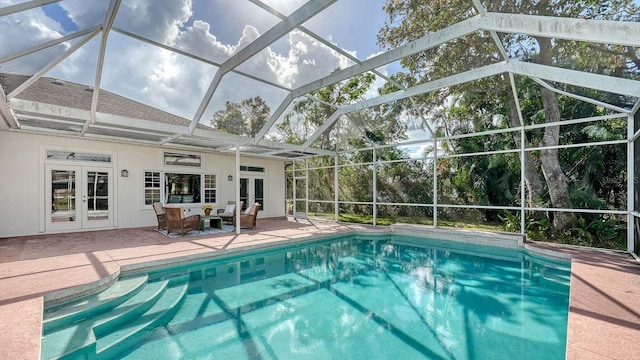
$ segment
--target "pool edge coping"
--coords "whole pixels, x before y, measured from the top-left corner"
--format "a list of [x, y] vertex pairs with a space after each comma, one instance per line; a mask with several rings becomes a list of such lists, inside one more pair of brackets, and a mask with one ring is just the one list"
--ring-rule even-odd
[[[313, 235], [292, 239], [286, 239], [255, 245], [250, 245], [181, 256], [157, 260], [145, 261], [133, 264], [118, 265], [117, 269], [103, 278], [83, 284], [43, 294], [43, 308], [68, 302], [101, 291], [114, 283], [121, 277], [141, 272], [150, 271], [167, 266], [210, 260], [226, 256], [257, 250], [263, 250], [285, 245], [294, 245], [309, 242], [309, 240], [320, 241], [336, 237], [335, 234]], [[532, 254], [562, 261], [571, 261], [571, 255], [558, 250], [538, 248], [535, 243], [527, 242], [526, 235], [511, 233], [470, 229], [442, 228], [426, 225], [398, 223], [386, 228], [369, 228], [351, 229], [340, 232], [338, 236], [346, 236], [365, 233], [370, 234], [394, 234], [434, 238], [438, 240], [452, 241], [476, 245], [494, 246], [496, 247], [526, 250]]]

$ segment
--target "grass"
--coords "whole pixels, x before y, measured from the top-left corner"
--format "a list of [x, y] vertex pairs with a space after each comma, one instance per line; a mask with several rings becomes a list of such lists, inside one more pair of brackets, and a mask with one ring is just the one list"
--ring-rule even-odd
[[[462, 221], [455, 221], [443, 219], [438, 219], [438, 227], [450, 227], [470, 229], [494, 231], [504, 231], [504, 230], [501, 224], [497, 224], [477, 221], [476, 222], [468, 220]], [[401, 216], [395, 217], [384, 217], [378, 216], [376, 219], [376, 225], [385, 226], [389, 226], [396, 223], [402, 223], [426, 225], [433, 226], [433, 220], [429, 218], [405, 217]], [[351, 214], [339, 214], [339, 221], [343, 222], [363, 224], [373, 224], [373, 216], [369, 215]], [[310, 216], [329, 218], [333, 219], [333, 214], [319, 213], [309, 213]]]
[[[548, 228], [547, 231], [541, 231], [534, 229], [528, 229], [527, 235], [530, 240], [545, 242], [566, 244], [609, 249], [618, 250], [626, 250], [626, 240], [623, 233], [609, 234], [596, 238], [589, 234], [582, 234], [571, 231], [561, 233], [557, 233]], [[506, 231], [505, 226], [502, 222], [490, 222], [482, 221], [472, 218], [464, 218], [453, 220], [442, 218], [438, 218], [438, 227], [444, 227], [461, 228], [474, 230], [493, 231], [498, 231], [502, 232]], [[391, 217], [378, 216], [376, 219], [376, 225], [383, 226], [388, 226], [397, 223], [419, 224], [433, 226], [433, 220], [429, 218], [401, 216]], [[339, 218], [340, 222], [364, 224], [373, 225], [373, 216], [369, 215], [353, 214], [344, 214], [340, 213]], [[334, 215], [325, 213], [309, 213], [310, 216], [326, 218], [333, 220]]]

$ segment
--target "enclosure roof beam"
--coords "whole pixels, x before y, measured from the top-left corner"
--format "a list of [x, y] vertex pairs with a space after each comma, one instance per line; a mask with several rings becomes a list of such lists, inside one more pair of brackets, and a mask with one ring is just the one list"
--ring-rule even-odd
[[75, 32], [60, 38], [52, 40], [42, 44], [34, 46], [16, 53], [10, 54], [0, 58], [0, 63], [10, 61], [39, 51], [62, 43], [93, 32], [101, 29], [101, 25], [96, 25], [96, 26], [80, 31]]
[[303, 148], [307, 147], [323, 133], [332, 126], [341, 114], [360, 110], [395, 101], [430, 92], [439, 89], [499, 74], [506, 71], [505, 62], [501, 62], [465, 72], [412, 87], [405, 90], [401, 90], [356, 103], [344, 106], [332, 114], [303, 145]]
[[330, 85], [334, 84], [365, 72], [370, 71], [406, 57], [441, 45], [457, 38], [473, 32], [479, 30], [479, 15], [430, 34], [404, 45], [398, 47], [340, 71], [331, 74], [327, 76], [292, 90], [293, 96], [298, 97]]
[[338, 0], [317, 0], [308, 2], [294, 12], [284, 20], [274, 26], [262, 35], [221, 64], [207, 90], [199, 106], [189, 127], [189, 134], [193, 132], [204, 114], [205, 110], [212, 98], [224, 75], [237, 67], [292, 30]]
[[88, 35], [83, 39], [71, 47], [61, 55], [45, 66], [24, 82], [7, 95], [7, 98], [10, 100], [19, 94], [36, 81], [46, 73], [62, 62], [77, 50], [83, 46], [97, 35], [101, 30], [97, 30], [92, 33]]
[[80, 133], [83, 137], [90, 125], [95, 122], [96, 113], [98, 105], [101, 84], [106, 48], [108, 38], [121, 2], [121, 0], [112, 0], [109, 5], [109, 7], [104, 20], [102, 31], [102, 36], [97, 60], [96, 71], [94, 82], [94, 90], [92, 95], [92, 99], [90, 116], [90, 120], [86, 121]]
[[[94, 126], [100, 126], [104, 128], [139, 132], [156, 135], [163, 138], [158, 144], [166, 143], [187, 134], [188, 126], [165, 123], [97, 112]], [[58, 121], [50, 118], [52, 116], [85, 121], [90, 118], [90, 111], [50, 104], [44, 104], [28, 100], [12, 99], [10, 103], [11, 108], [18, 112], [23, 112], [40, 116], [41, 120]], [[253, 138], [225, 133], [211, 129], [197, 128], [192, 137], [214, 141], [252, 146]], [[306, 151], [319, 155], [334, 155], [333, 151], [313, 148], [303, 149], [301, 145], [287, 144], [265, 140], [260, 144], [270, 150], [277, 150], [302, 153]]]
[[[509, 60], [509, 56], [507, 52], [497, 34], [496, 30], [489, 30], [491, 36], [499, 52], [504, 60]], [[480, 15], [484, 16], [488, 13], [485, 8], [479, 0], [471, 0], [474, 6]]]
[[28, 10], [46, 5], [57, 2], [59, 2], [62, 0], [32, 0], [34, 1], [29, 1], [8, 6], [0, 9], [0, 17]]
[[302, 149], [305, 150], [310, 147], [312, 143], [316, 140], [336, 122], [339, 116], [343, 114], [342, 108], [335, 111], [307, 140], [302, 146]]
[[634, 105], [629, 113], [630, 116], [635, 116], [635, 115], [640, 108], [640, 98], [639, 98]]
[[563, 95], [592, 104], [597, 106], [601, 106], [608, 109], [625, 114], [629, 114], [629, 109], [622, 108], [614, 105], [580, 95], [570, 93], [556, 88], [552, 86], [546, 82], [538, 78], [532, 77], [530, 78], [542, 86], [558, 94]]
[[0, 91], [0, 118], [4, 119], [11, 128], [15, 129], [20, 128], [15, 115], [10, 107], [9, 107], [6, 96], [3, 91]]
[[591, 42], [620, 44], [630, 46], [640, 46], [640, 23], [580, 19], [486, 12], [485, 15], [473, 17], [428, 35], [335, 73], [292, 90], [294, 97], [300, 96], [365, 72], [385, 65], [416, 53], [430, 49], [480, 29], [490, 31], [513, 33], [522, 33], [534, 36], [541, 36]]
[[509, 72], [521, 75], [540, 78], [576, 86], [618, 94], [631, 96], [640, 97], [640, 81], [579, 71], [570, 69], [558, 68], [552, 66], [516, 61], [512, 61], [505, 65]]
[[292, 93], [289, 93], [285, 99], [281, 102], [279, 106], [270, 117], [269, 119], [263, 126], [258, 133], [255, 138], [255, 143], [257, 144], [261, 141], [277, 120], [287, 108], [293, 99]]
[[[419, 39], [354, 65], [348, 68], [329, 75], [325, 77], [297, 88], [292, 91], [292, 96], [295, 97], [301, 96], [330, 85], [368, 71], [374, 71], [376, 68], [401, 59], [407, 56], [436, 47], [450, 41], [478, 30], [480, 29], [480, 17], [476, 16], [446, 28], [427, 35]], [[259, 141], [273, 124], [277, 118], [272, 117], [258, 135], [256, 141]], [[500, 44], [501, 52], [504, 56], [506, 53]]]
[[515, 14], [509, 14], [488, 12], [480, 18], [480, 26], [484, 30], [527, 35], [599, 43], [640, 47], [640, 22], [630, 22], [598, 20]]
[[571, 85], [594, 89], [619, 94], [640, 97], [640, 81], [626, 79], [572, 70], [537, 64], [514, 61], [493, 64], [412, 87], [345, 106], [341, 108], [322, 124], [303, 146], [308, 146], [333, 124], [341, 114], [372, 107], [448, 87], [496, 75], [504, 72], [556, 81]]
[[[121, 34], [129, 37], [163, 49], [173, 53], [193, 59], [197, 61], [217, 67], [221, 67], [221, 64], [198, 55], [193, 54], [181, 49], [158, 42], [119, 28], [113, 26], [112, 30]], [[291, 89], [272, 81], [266, 80], [254, 75], [235, 69], [234, 69], [229, 72], [235, 73], [270, 86], [272, 86], [285, 91], [291, 91]]]
[[344, 112], [349, 112], [356, 111], [383, 104], [434, 91], [439, 89], [469, 82], [499, 74], [507, 71], [506, 62], [500, 62], [443, 78], [415, 86], [409, 88], [380, 96], [353, 104], [347, 105], [342, 108]]

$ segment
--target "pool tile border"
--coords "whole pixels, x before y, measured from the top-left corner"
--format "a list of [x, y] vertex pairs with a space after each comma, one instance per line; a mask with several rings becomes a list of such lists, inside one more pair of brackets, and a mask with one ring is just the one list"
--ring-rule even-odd
[[483, 245], [512, 248], [523, 247], [524, 241], [524, 235], [520, 234], [482, 231], [478, 230], [456, 229], [447, 228], [447, 229], [424, 225], [407, 224], [400, 223], [391, 225], [392, 233], [414, 236], [435, 238], [440, 240], [444, 240], [462, 242], [479, 245]]

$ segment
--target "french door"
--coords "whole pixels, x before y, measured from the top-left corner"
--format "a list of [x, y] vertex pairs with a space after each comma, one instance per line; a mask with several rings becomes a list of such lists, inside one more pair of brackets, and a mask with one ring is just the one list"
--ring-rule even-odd
[[265, 209], [264, 196], [264, 178], [258, 177], [240, 177], [240, 199], [243, 203], [242, 210], [244, 210], [249, 207], [254, 203], [260, 203], [261, 205], [260, 210]]
[[45, 224], [47, 230], [74, 230], [112, 227], [114, 223], [113, 200], [113, 173], [111, 168], [86, 166], [46, 165], [46, 198], [45, 213], [46, 219]]

